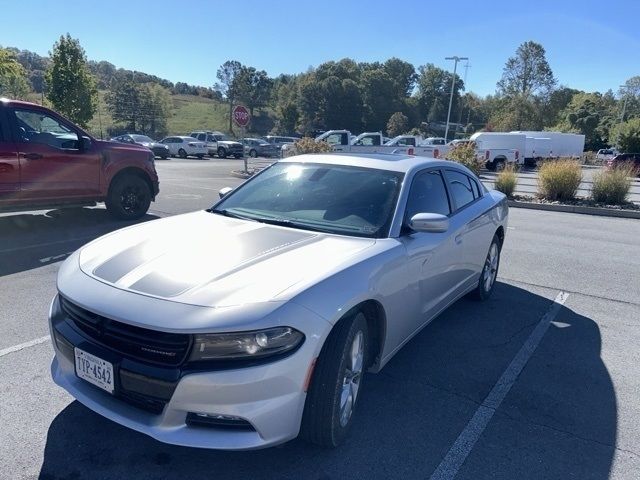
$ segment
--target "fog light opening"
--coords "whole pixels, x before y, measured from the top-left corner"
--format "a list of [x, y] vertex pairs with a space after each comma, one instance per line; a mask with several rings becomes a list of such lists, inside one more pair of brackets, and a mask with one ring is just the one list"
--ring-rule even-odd
[[192, 412], [187, 412], [186, 424], [190, 426], [214, 428], [219, 428], [241, 430], [255, 430], [251, 424], [243, 418], [231, 415], [211, 414]]

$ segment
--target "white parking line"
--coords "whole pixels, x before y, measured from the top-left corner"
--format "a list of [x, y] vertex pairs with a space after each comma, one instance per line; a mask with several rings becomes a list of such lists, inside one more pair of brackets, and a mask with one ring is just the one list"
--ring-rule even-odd
[[567, 299], [570, 294], [560, 291], [556, 297], [552, 305], [539, 322], [507, 368], [477, 410], [474, 415], [445, 456], [430, 478], [430, 480], [450, 480], [455, 477], [501, 403], [508, 393], [531, 356], [537, 347], [550, 325]]
[[42, 337], [20, 344], [0, 350], [0, 358], [8, 354], [15, 352], [34, 346], [47, 342], [51, 336], [47, 335]]

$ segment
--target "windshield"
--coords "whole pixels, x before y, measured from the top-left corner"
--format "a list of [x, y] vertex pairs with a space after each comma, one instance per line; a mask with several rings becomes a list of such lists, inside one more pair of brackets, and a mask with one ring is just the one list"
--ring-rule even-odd
[[131, 135], [131, 139], [132, 137], [134, 141], [140, 143], [152, 143], [153, 141], [150, 137], [142, 135]]
[[281, 224], [298, 228], [323, 231], [331, 233], [367, 237], [382, 237], [387, 235], [395, 207], [403, 173], [356, 167], [318, 164], [279, 163], [265, 170], [216, 205], [212, 212], [255, 220]]

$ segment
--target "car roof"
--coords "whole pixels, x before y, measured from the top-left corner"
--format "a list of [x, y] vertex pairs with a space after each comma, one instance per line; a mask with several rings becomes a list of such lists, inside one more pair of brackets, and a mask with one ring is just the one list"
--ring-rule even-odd
[[0, 103], [5, 104], [14, 105], [24, 105], [40, 107], [42, 106], [35, 103], [19, 100], [15, 100], [7, 98], [1, 97], [0, 98]]
[[467, 169], [459, 164], [454, 162], [422, 156], [414, 156], [402, 154], [368, 154], [334, 153], [332, 154], [308, 154], [288, 157], [280, 160], [279, 163], [316, 163], [332, 165], [339, 165], [363, 167], [405, 173], [415, 170], [419, 170], [426, 167], [455, 167], [465, 172]]

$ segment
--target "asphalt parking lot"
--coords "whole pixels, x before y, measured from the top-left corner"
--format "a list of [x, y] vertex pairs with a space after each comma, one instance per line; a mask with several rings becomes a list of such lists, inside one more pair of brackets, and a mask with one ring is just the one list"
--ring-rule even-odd
[[[640, 220], [512, 209], [496, 292], [487, 303], [460, 300], [429, 325], [397, 354], [380, 374], [366, 376], [351, 435], [340, 450], [324, 450], [297, 440], [268, 450], [229, 453], [169, 446], [114, 424], [82, 406], [50, 381], [49, 367], [52, 356], [46, 320], [49, 303], [55, 292], [55, 275], [61, 261], [79, 246], [98, 236], [126, 225], [110, 219], [102, 207], [61, 211], [0, 214], [0, 479], [169, 479], [173, 478], [262, 479], [424, 478], [491, 479], [640, 479]], [[243, 164], [236, 160], [179, 160], [157, 161], [162, 192], [143, 221], [205, 208], [213, 203], [220, 188], [242, 182], [229, 173]]]

